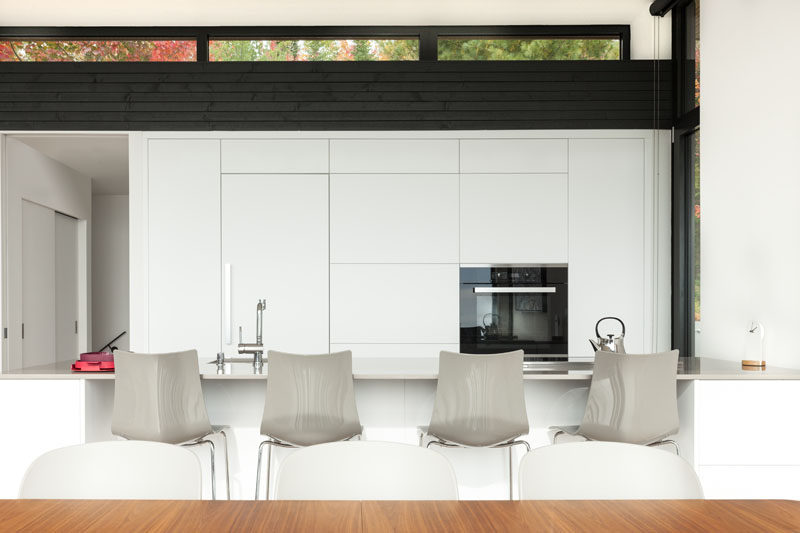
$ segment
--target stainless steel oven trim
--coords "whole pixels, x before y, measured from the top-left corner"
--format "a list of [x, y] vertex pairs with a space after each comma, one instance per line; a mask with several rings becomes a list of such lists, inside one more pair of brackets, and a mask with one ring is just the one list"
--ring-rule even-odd
[[556, 287], [473, 287], [473, 293], [486, 293], [490, 294], [501, 293], [507, 293], [511, 294], [516, 293], [556, 293]]

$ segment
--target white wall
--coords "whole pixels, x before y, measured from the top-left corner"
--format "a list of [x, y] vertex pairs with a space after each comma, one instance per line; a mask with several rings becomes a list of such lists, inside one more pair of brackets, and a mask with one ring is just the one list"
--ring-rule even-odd
[[[45, 156], [26, 145], [10, 137], [4, 137], [5, 145], [3, 175], [4, 186], [3, 209], [3, 234], [6, 246], [3, 251], [5, 282], [6, 308], [3, 318], [3, 327], [9, 327], [9, 338], [3, 342], [3, 369], [9, 370], [21, 367], [21, 270], [22, 266], [21, 239], [21, 207], [23, 198], [81, 220], [79, 244], [86, 253], [79, 257], [79, 269], [85, 281], [90, 274], [90, 248], [88, 236], [91, 228], [91, 180], [58, 162]], [[82, 317], [90, 316], [89, 302], [90, 294], [88, 284], [84, 283], [83, 288], [79, 288], [79, 310]], [[79, 320], [79, 349], [83, 349], [90, 335], [90, 327], [87, 320]]]
[[800, 77], [796, 59], [796, 22], [800, 17], [800, 3], [795, 0], [703, 0], [701, 4], [701, 299], [703, 355], [736, 360], [741, 357], [745, 328], [750, 319], [759, 319], [765, 326], [768, 365], [800, 367], [800, 354], [797, 349], [797, 331], [800, 320], [800, 238], [800, 208], [800, 168], [797, 157], [800, 140], [800, 101], [797, 96]]
[[[97, 349], [123, 331], [129, 331], [129, 197], [125, 195], [99, 195], [92, 198], [93, 229], [92, 234], [92, 349]], [[129, 350], [129, 333], [114, 343], [121, 350]]]

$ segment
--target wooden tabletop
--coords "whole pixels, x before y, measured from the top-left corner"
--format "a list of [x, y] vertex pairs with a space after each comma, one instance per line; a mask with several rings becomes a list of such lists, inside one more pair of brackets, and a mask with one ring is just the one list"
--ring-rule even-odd
[[144, 531], [163, 532], [190, 531], [332, 531], [340, 532], [439, 531], [612, 531], [616, 532], [639, 531], [673, 532], [716, 531], [800, 531], [800, 502], [771, 500], [639, 501], [530, 501], [518, 502], [496, 501], [429, 502], [340, 502], [168, 501], [107, 501], [0, 500], [0, 531]]

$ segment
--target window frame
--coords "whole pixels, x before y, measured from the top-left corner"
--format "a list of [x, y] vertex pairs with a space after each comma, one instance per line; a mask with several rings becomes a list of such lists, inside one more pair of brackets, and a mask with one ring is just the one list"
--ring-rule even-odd
[[50, 39], [57, 40], [109, 40], [140, 39], [144, 40], [187, 39], [196, 40], [196, 63], [209, 63], [209, 40], [322, 39], [364, 39], [419, 38], [419, 61], [438, 61], [438, 38], [511, 38], [595, 38], [602, 37], [620, 39], [620, 61], [630, 61], [630, 25], [511, 25], [506, 26], [239, 26], [191, 27], [0, 27], [0, 40], [18, 39], [23, 40]]
[[693, 233], [694, 175], [691, 165], [692, 155], [691, 136], [700, 130], [700, 105], [684, 112], [687, 97], [686, 85], [688, 80], [686, 76], [687, 29], [684, 8], [697, 0], [681, 0], [672, 5], [673, 134], [672, 199], [672, 347], [679, 350], [681, 356], [697, 357], [695, 350], [694, 289], [694, 237]]

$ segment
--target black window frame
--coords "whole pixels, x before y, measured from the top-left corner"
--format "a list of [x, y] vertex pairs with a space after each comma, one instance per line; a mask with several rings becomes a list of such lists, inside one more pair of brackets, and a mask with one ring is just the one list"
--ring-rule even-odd
[[697, 0], [681, 0], [672, 4], [673, 129], [672, 202], [672, 347], [680, 351], [681, 356], [693, 357], [698, 355], [695, 350], [694, 311], [694, 249], [693, 220], [694, 190], [691, 136], [700, 130], [700, 105], [686, 111], [687, 98], [694, 98], [694, 92], [687, 91], [688, 81], [686, 63], [687, 44], [686, 40], [688, 28], [684, 9]]
[[301, 39], [305, 38], [328, 39], [361, 38], [366, 39], [419, 38], [419, 61], [438, 61], [438, 38], [566, 38], [614, 38], [620, 41], [620, 61], [630, 61], [630, 25], [507, 25], [503, 26], [228, 26], [206, 27], [110, 27], [0, 27], [0, 40], [50, 39], [57, 40], [85, 40], [106, 39], [110, 40], [141, 39], [149, 40], [180, 39], [195, 40], [197, 44], [196, 63], [209, 62], [209, 40]]

